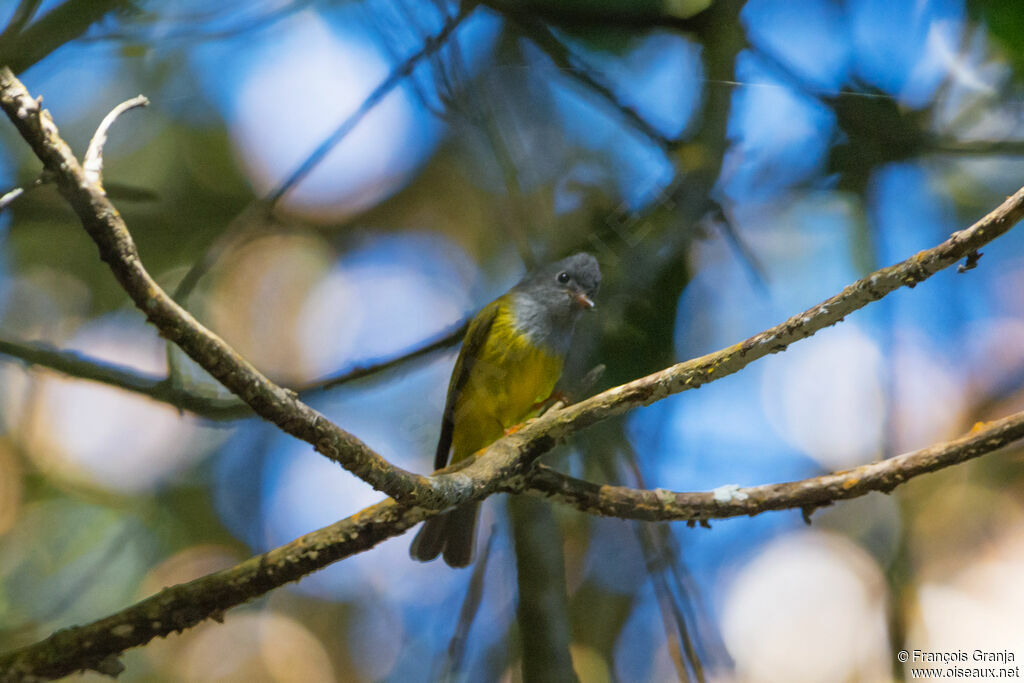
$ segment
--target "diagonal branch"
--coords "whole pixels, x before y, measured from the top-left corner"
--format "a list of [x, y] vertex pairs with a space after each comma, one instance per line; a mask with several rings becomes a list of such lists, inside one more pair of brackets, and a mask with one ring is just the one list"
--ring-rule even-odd
[[211, 419], [218, 419], [226, 413], [237, 411], [240, 406], [251, 415], [248, 407], [234, 398], [220, 398], [202, 396], [175, 386], [163, 378], [139, 372], [133, 369], [91, 358], [73, 351], [59, 350], [43, 344], [22, 342], [0, 337], [0, 353], [23, 361], [27, 364], [48, 368], [68, 376], [102, 383], [151, 398]]
[[842, 320], [845, 316], [903, 286], [913, 286], [962, 258], [977, 260], [977, 249], [1009, 230], [1024, 214], [1024, 187], [970, 227], [955, 233], [946, 241], [893, 266], [876, 271], [823, 302], [739, 344], [659, 371], [558, 411], [552, 411], [516, 433], [498, 441], [456, 473], [423, 477], [393, 466], [357, 439], [299, 400], [296, 395], [274, 384], [173, 301], [144, 270], [123, 220], [101, 190], [87, 181], [79, 164], [58, 134], [51, 118], [8, 70], [0, 70], [0, 105], [49, 170], [124, 289], [158, 329], [257, 413], [283, 430], [314, 445], [323, 454], [403, 504], [440, 509], [488, 496], [567, 436], [594, 423], [739, 371], [750, 363]]
[[504, 14], [517, 25], [522, 34], [537, 46], [554, 64], [587, 89], [595, 93], [631, 126], [665, 151], [670, 151], [679, 145], [679, 141], [668, 137], [660, 132], [651, 124], [633, 107], [621, 101], [613, 89], [601, 81], [595, 70], [576, 54], [542, 21], [531, 12], [524, 12], [500, 3], [488, 3], [491, 7]]
[[873, 491], [888, 492], [910, 479], [973, 459], [1000, 449], [1024, 439], [1024, 411], [984, 425], [957, 439], [848, 470], [797, 481], [742, 488], [726, 485], [712, 492], [680, 493], [661, 489], [649, 490], [597, 484], [567, 476], [541, 464], [509, 488], [509, 492], [542, 496], [592, 514], [649, 521], [680, 521], [695, 522], [741, 516], [753, 516], [767, 511], [800, 508], [807, 514], [815, 508], [829, 505], [836, 501], [859, 497]]
[[945, 241], [892, 266], [880, 269], [849, 285], [836, 295], [742, 342], [709, 354], [674, 365], [660, 371], [614, 388], [539, 419], [536, 424], [517, 433], [521, 438], [528, 439], [541, 435], [558, 441], [584, 427], [687, 390], [698, 388], [704, 384], [734, 373], [762, 357], [783, 351], [791, 344], [844, 320], [846, 316], [904, 286], [912, 288], [941, 270], [964, 258], [972, 268], [980, 256], [979, 249], [1011, 228], [1024, 217], [1024, 186], [994, 210], [968, 228], [955, 232]]
[[94, 24], [116, 10], [131, 10], [132, 0], [66, 0], [30, 25], [15, 33], [6, 33], [0, 44], [0, 63], [9, 67], [16, 73], [20, 73], [41, 60], [63, 45], [79, 38]]
[[41, 3], [41, 0], [21, 0], [15, 9], [8, 24], [0, 34], [0, 43], [17, 35], [32, 18]]
[[366, 97], [358, 108], [341, 122], [303, 161], [285, 180], [260, 200], [252, 202], [230, 222], [226, 230], [200, 260], [190, 268], [175, 290], [173, 298], [179, 301], [184, 301], [200, 280], [224, 253], [234, 245], [250, 221], [269, 217], [277, 204], [289, 191], [303, 180], [360, 122], [371, 111], [394, 89], [413, 73], [419, 62], [434, 55], [446, 44], [460, 24], [466, 19], [475, 7], [473, 0], [464, 0], [456, 14], [447, 18], [438, 33], [427, 37], [422, 47], [393, 68], [390, 74]]
[[462, 22], [468, 17], [476, 6], [474, 0], [464, 0], [456, 14], [447, 18], [438, 33], [426, 37], [422, 47], [393, 68], [389, 74], [363, 101], [358, 108], [344, 119], [303, 161], [289, 176], [260, 200], [252, 202], [230, 222], [226, 230], [202, 258], [191, 267], [176, 289], [174, 298], [180, 301], [184, 300], [200, 280], [223, 254], [235, 244], [245, 225], [256, 217], [264, 218], [268, 216], [281, 199], [319, 165], [331, 150], [337, 146], [386, 96], [412, 74], [419, 62], [436, 54], [448, 41]]
[[[0, 354], [23, 361], [27, 364], [57, 371], [69, 377], [97, 382], [142, 395], [210, 420], [227, 421], [251, 417], [254, 413], [249, 406], [235, 397], [221, 397], [205, 395], [182, 387], [167, 378], [147, 374], [72, 351], [58, 349], [44, 343], [19, 341], [0, 335]], [[463, 322], [393, 357], [372, 359], [298, 389], [299, 396], [305, 399], [310, 395], [326, 391], [347, 383], [367, 378], [433, 354], [456, 345], [465, 333], [467, 322]]]
[[[0, 656], [0, 682], [16, 681], [33, 676], [60, 677], [81, 669], [116, 669], [116, 658], [127, 649], [144, 645], [155, 637], [176, 633], [210, 618], [222, 619], [225, 611], [349, 556], [369, 549], [385, 539], [401, 534], [433, 513], [417, 508], [407, 509], [388, 499], [332, 525], [306, 535], [262, 555], [255, 556], [234, 567], [166, 589], [122, 611], [87, 625], [61, 630], [43, 641]], [[541, 466], [505, 488], [511, 492], [525, 492], [550, 498], [590, 513], [642, 520], [684, 520], [692, 522], [754, 514], [772, 510], [809, 509], [876, 491], [888, 492], [912, 478], [988, 454], [1024, 438], [1024, 411], [991, 423], [959, 439], [847, 471], [792, 482], [740, 489], [726, 486], [716, 492], [686, 493], [598, 485], [568, 477]]]
[[305, 178], [324, 158], [387, 94], [412, 73], [418, 63], [423, 59], [430, 56], [442, 47], [460, 24], [476, 7], [476, 3], [468, 0], [461, 3], [457, 13], [448, 18], [438, 33], [425, 39], [423, 46], [391, 71], [387, 78], [378, 85], [363, 101], [359, 108], [344, 120], [305, 160], [289, 177], [267, 195], [266, 200], [268, 206], [273, 207], [291, 189]]
[[330, 376], [297, 389], [298, 393], [304, 397], [310, 394], [329, 390], [346, 383], [359, 380], [394, 368], [405, 363], [422, 358], [457, 345], [464, 336], [469, 324], [469, 317], [448, 329], [410, 349], [391, 358], [377, 358], [355, 366], [343, 372]]
[[[60, 632], [42, 644], [0, 657], [0, 681], [22, 679], [39, 670], [48, 676], [86, 666], [109, 672], [117, 669], [116, 653], [147, 641], [163, 629], [179, 630], [247, 600], [405, 530], [439, 510], [503, 490], [522, 491], [530, 489], [599, 511], [609, 506], [618, 514], [647, 519], [652, 505], [671, 510], [666, 517], [699, 520], [788, 507], [810, 508], [868, 490], [886, 491], [910, 477], [990, 452], [1020, 438], [1024, 431], [1024, 415], [1015, 415], [955, 442], [857, 470], [799, 482], [742, 490], [730, 488], [696, 499], [668, 492], [631, 492], [572, 480], [556, 481], [528, 469], [538, 458], [578, 429], [736, 372], [754, 361], [842, 320], [845, 316], [903, 286], [912, 287], [962, 258], [975, 265], [979, 248], [1007, 231], [1024, 216], [1024, 187], [983, 218], [936, 246], [855, 282], [831, 298], [739, 344], [643, 377], [561, 410], [553, 410], [465, 461], [427, 478], [394, 467], [358, 440], [269, 380], [171, 299], [146, 272], [123, 220], [99, 187], [89, 179], [58, 133], [51, 118], [6, 67], [0, 70], [0, 106], [43, 162], [123, 288], [157, 328], [261, 416], [307, 442], [392, 498], [337, 524], [223, 572], [171, 589], [124, 612], [86, 627]], [[691, 504], [689, 517], [672, 505]], [[744, 506], [743, 494], [756, 502]], [[618, 504], [624, 496], [634, 507]]]
[[203, 326], [160, 287], [142, 265], [136, 246], [121, 216], [99, 186], [92, 182], [59, 134], [51, 117], [5, 66], [0, 71], [0, 105], [46, 168], [53, 173], [59, 190], [79, 217], [86, 231], [98, 246], [101, 259], [107, 263], [121, 286], [163, 336], [176, 344], [203, 368], [251, 407], [255, 413], [279, 426], [282, 430], [313, 445], [319, 452], [336, 461], [376, 488], [399, 500], [414, 501], [429, 507], [445, 507], [444, 493], [439, 496], [434, 481], [394, 466], [359, 440], [298, 399], [296, 394], [273, 383], [215, 334]]
[[[261, 415], [313, 444], [380, 488], [410, 493], [442, 483], [431, 500], [439, 507], [490, 494], [498, 489], [533, 490], [591, 510], [645, 518], [654, 509], [667, 518], [705, 519], [796, 506], [807, 508], [872, 490], [888, 490], [908, 478], [999, 448], [1024, 434], [1024, 420], [1016, 415], [953, 444], [817, 480], [737, 491], [722, 500], [711, 494], [674, 494], [663, 492], [637, 492], [575, 481], [541, 470], [524, 479], [522, 470], [561, 439], [584, 426], [735, 372], [749, 363], [841, 320], [844, 316], [902, 286], [912, 286], [961, 258], [976, 257], [977, 248], [1009, 229], [1024, 213], [1024, 188], [990, 214], [938, 246], [856, 282], [828, 300], [740, 344], [609, 390], [581, 403], [548, 414], [513, 435], [495, 443], [460, 472], [425, 479], [393, 467], [358, 441], [266, 378], [173, 302], [145, 272], [124, 222], [96, 184], [92, 183], [58, 135], [52, 120], [7, 69], [0, 72], [0, 104], [48, 168], [123, 287], [159, 329]], [[50, 676], [80, 668], [117, 669], [107, 658], [169, 630], [179, 630], [384, 539], [402, 532], [431, 513], [386, 501], [351, 518], [230, 570], [175, 588], [96, 624], [55, 634], [50, 640], [0, 659], [4, 678], [35, 672]]]
[[89, 669], [115, 675], [122, 669], [117, 657], [126, 650], [146, 644], [154, 638], [185, 630], [209, 618], [222, 619], [225, 610], [237, 606], [345, 557], [367, 550], [389, 537], [399, 535], [431, 514], [421, 509], [405, 509], [389, 499], [345, 519], [227, 569], [166, 589], [122, 611], [90, 624], [58, 631], [43, 641], [0, 656], [0, 683], [62, 677], [79, 670]]

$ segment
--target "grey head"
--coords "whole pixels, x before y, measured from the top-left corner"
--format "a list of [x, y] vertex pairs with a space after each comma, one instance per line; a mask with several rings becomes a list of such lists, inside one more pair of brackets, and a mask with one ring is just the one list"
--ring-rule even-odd
[[597, 260], [590, 254], [581, 252], [545, 266], [526, 277], [511, 290], [517, 326], [533, 343], [545, 346], [554, 351], [563, 354], [567, 351], [574, 326], [581, 313], [594, 307], [593, 300], [600, 287], [601, 275]]

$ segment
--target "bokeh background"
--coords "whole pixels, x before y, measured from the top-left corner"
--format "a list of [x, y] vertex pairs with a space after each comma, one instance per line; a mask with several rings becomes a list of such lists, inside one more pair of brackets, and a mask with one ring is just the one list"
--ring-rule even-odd
[[[153, 104], [122, 116], [107, 146], [105, 180], [151, 272], [203, 321], [276, 381], [295, 387], [421, 346], [444, 335], [536, 264], [582, 249], [596, 254], [606, 275], [596, 314], [581, 323], [564, 382], [570, 394], [595, 365], [606, 366], [593, 392], [736, 342], [828, 296], [852, 280], [937, 243], [979, 217], [1024, 183], [1024, 13], [1016, 0], [538, 0], [459, 7], [440, 0], [265, 0], [244, 2], [2, 1], [0, 23], [37, 4], [35, 15], [0, 34], [0, 60], [16, 65], [79, 154], [107, 110], [141, 91]], [[495, 497], [484, 508], [479, 606], [462, 609], [473, 573], [408, 560], [408, 536], [391, 540], [186, 633], [130, 652], [123, 681], [397, 681], [521, 679], [517, 593], [563, 582], [573, 663], [582, 681], [654, 681], [698, 674], [721, 681], [884, 681], [905, 677], [896, 650], [1009, 650], [1024, 659], [1024, 477], [1020, 448], [816, 512], [809, 527], [798, 510], [712, 523], [710, 529], [598, 519], [555, 506], [513, 516], [525, 540], [560, 552], [565, 576], [518, 575], [506, 497]], [[33, 642], [58, 628], [99, 618], [159, 589], [228, 566], [355, 512], [380, 496], [307, 446], [254, 419], [204, 419], [149, 398], [27, 365], [13, 352], [0, 355], [0, 650]], [[597, 481], [688, 491], [783, 481], [850, 467], [955, 437], [975, 423], [1024, 409], [1024, 233], [1020, 228], [988, 246], [976, 270], [943, 272], [733, 376], [592, 428], [544, 460], [565, 471]], [[67, 206], [51, 186], [30, 191], [0, 215], [0, 342], [40, 342], [216, 398], [222, 392], [132, 310]], [[450, 346], [388, 371], [311, 395], [312, 404], [403, 468], [428, 471], [455, 349]], [[0, 184], [5, 189], [31, 182], [40, 167], [10, 125], [0, 126]], [[362, 106], [365, 114], [267, 214], [259, 205]], [[451, 35], [391, 90], [373, 92], [442, 30]]]

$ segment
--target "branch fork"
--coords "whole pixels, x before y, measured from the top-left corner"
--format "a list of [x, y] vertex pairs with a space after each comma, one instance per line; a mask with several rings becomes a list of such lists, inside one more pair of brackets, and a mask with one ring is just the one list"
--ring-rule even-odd
[[81, 668], [113, 673], [119, 653], [160, 636], [184, 629], [343, 558], [368, 549], [444, 509], [501, 491], [543, 496], [593, 514], [644, 520], [682, 520], [706, 525], [709, 519], [758, 514], [770, 510], [801, 508], [807, 518], [813, 509], [872, 491], [887, 492], [914, 477], [975, 458], [1024, 439], [1024, 411], [989, 424], [954, 441], [843, 472], [800, 481], [745, 488], [729, 485], [706, 493], [683, 493], [600, 485], [568, 477], [535, 461], [579, 429], [739, 371], [750, 363], [843, 320], [845, 316], [905, 285], [910, 287], [963, 258], [971, 268], [977, 261], [979, 248], [1007, 231], [1024, 216], [1024, 187], [982, 219], [934, 247], [855, 282], [833, 297], [739, 344], [664, 369], [566, 407], [553, 409], [464, 462], [427, 477], [398, 468], [283, 388], [276, 385], [177, 304], [146, 272], [126, 225], [101, 188], [103, 140], [119, 114], [143, 103], [144, 97], [125, 102], [104, 119], [82, 166], [60, 136], [52, 119], [7, 68], [0, 68], [0, 105], [51, 175], [122, 287], [155, 327], [262, 417], [297, 437], [391, 497], [346, 519], [230, 568], [166, 590], [118, 613], [88, 625], [59, 631], [43, 642], [0, 656], [0, 682], [65, 675]]

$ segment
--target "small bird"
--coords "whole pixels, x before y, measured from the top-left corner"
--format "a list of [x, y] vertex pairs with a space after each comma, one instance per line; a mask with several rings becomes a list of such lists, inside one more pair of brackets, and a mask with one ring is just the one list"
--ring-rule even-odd
[[[453, 464], [487, 446], [530, 417], [550, 397], [561, 374], [575, 324], [583, 311], [592, 309], [601, 279], [598, 263], [591, 254], [577, 253], [528, 275], [504, 295], [487, 305], [471, 321], [451, 376], [435, 458], [435, 470], [447, 465], [450, 451]], [[473, 559], [479, 502], [470, 502], [426, 521], [411, 544], [410, 557], [419, 561], [430, 561], [442, 554], [448, 566], [465, 568]]]

